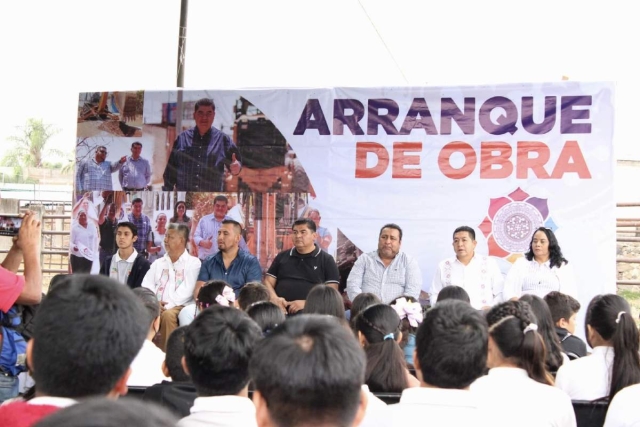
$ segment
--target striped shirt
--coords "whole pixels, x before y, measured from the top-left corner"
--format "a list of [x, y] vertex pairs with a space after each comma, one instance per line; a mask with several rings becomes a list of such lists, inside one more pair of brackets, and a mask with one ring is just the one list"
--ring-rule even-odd
[[122, 166], [122, 164], [118, 162], [105, 161], [98, 163], [93, 159], [87, 159], [79, 164], [76, 176], [76, 187], [79, 192], [95, 191], [112, 190], [112, 178], [111, 174], [119, 170]]
[[362, 254], [356, 261], [347, 280], [347, 294], [352, 301], [359, 293], [372, 293], [378, 296], [383, 303], [389, 304], [395, 299], [402, 296], [411, 296], [418, 300], [422, 285], [422, 276], [417, 261], [403, 252], [399, 252], [389, 266], [385, 267], [376, 250], [371, 252]]

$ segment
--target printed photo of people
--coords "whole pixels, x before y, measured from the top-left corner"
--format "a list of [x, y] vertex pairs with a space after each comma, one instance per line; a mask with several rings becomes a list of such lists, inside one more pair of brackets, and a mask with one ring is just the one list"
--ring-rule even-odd
[[134, 92], [101, 92], [81, 93], [79, 97], [78, 110], [78, 137], [89, 137], [110, 135], [120, 137], [142, 137], [144, 91]]

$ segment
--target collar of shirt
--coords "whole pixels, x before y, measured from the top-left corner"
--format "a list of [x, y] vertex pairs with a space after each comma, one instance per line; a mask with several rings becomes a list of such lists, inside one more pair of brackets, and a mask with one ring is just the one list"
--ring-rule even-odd
[[454, 260], [454, 261], [464, 267], [466, 267], [474, 263], [479, 261], [479, 257], [474, 250], [474, 254], [473, 256], [467, 265], [463, 264], [457, 257], [457, 255]]
[[168, 253], [167, 253], [163, 256], [169, 264], [170, 265], [176, 265], [180, 263], [186, 263], [186, 262], [190, 256], [190, 255], [186, 249], [183, 252], [174, 264], [172, 261]]
[[403, 252], [401, 251], [398, 252], [394, 258], [389, 264], [390, 265], [386, 266], [385, 265], [383, 261], [380, 257], [377, 249], [376, 251], [374, 251], [375, 256], [375, 260], [381, 263], [386, 268], [390, 267], [393, 264], [400, 258]]
[[202, 412], [215, 412], [240, 413], [255, 414], [255, 406], [249, 398], [233, 395], [227, 395], [225, 396], [219, 396], [197, 397], [191, 409], [191, 414]]
[[36, 405], [48, 405], [63, 408], [76, 404], [77, 402], [76, 400], [68, 398], [51, 396], [43, 396], [39, 397], [36, 397], [28, 401], [29, 404]]
[[321, 250], [318, 245], [314, 243], [314, 249], [312, 252], [305, 254], [300, 254], [294, 246], [290, 251], [290, 256], [299, 258], [316, 257], [319, 255]]
[[[133, 263], [137, 257], [138, 254], [136, 250], [134, 248], [133, 251], [131, 255], [125, 260], [127, 263]], [[115, 261], [116, 262], [123, 261], [119, 254], [119, 250], [118, 252], [117, 250], [113, 257]]]
[[488, 375], [495, 378], [503, 378], [507, 377], [512, 379], [519, 378], [517, 379], [525, 378], [529, 378], [528, 374], [527, 374], [526, 370], [520, 368], [514, 367], [497, 367], [489, 369]]
[[428, 387], [416, 387], [406, 389], [402, 392], [400, 404], [426, 404], [432, 406], [441, 406], [462, 407], [477, 408], [478, 405], [474, 396], [469, 390], [449, 389], [444, 389]]

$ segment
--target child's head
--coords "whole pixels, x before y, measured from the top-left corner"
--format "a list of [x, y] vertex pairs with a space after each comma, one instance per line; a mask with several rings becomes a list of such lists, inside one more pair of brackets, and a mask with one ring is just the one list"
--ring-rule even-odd
[[442, 289], [438, 295], [437, 302], [445, 300], [459, 300], [470, 304], [470, 298], [468, 294], [465, 289], [459, 286], [451, 285], [450, 286], [446, 286]]
[[579, 302], [574, 298], [568, 295], [555, 291], [545, 295], [544, 300], [548, 306], [554, 322], [556, 326], [563, 328], [574, 334], [576, 326], [576, 318], [581, 306]]
[[395, 299], [390, 305], [397, 313], [401, 320], [401, 324], [400, 329], [403, 335], [402, 339], [399, 344], [403, 349], [407, 342], [409, 335], [417, 333], [418, 326], [423, 322], [423, 310], [421, 305], [412, 296], [403, 296]]
[[197, 295], [196, 303], [200, 311], [204, 310], [212, 305], [234, 306], [235, 298], [235, 294], [232, 288], [225, 281], [219, 280], [212, 280], [202, 285]]

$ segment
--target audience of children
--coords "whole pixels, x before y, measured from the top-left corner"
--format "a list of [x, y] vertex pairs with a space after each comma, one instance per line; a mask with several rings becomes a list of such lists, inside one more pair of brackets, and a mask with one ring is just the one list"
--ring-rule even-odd
[[[191, 324], [175, 330], [168, 341], [166, 355], [151, 343], [157, 332], [161, 308], [154, 293], [142, 287], [131, 291], [106, 277], [69, 275], [51, 290], [36, 317], [34, 337], [27, 352], [36, 380], [36, 398], [0, 406], [4, 426], [30, 426], [42, 418], [40, 425], [72, 425], [92, 407], [98, 417], [106, 407], [119, 408], [126, 415], [137, 403], [108, 406], [99, 398], [76, 404], [85, 397], [124, 395], [127, 384], [147, 387], [143, 399], [158, 404], [183, 420], [177, 422], [165, 412], [164, 419], [177, 426], [248, 426], [303, 425], [308, 418], [331, 425], [405, 425], [425, 410], [432, 425], [509, 425], [513, 413], [524, 414], [518, 425], [575, 427], [576, 420], [571, 400], [611, 400], [606, 426], [633, 425], [629, 414], [640, 394], [640, 336], [627, 301], [613, 294], [595, 296], [587, 308], [584, 328], [592, 353], [586, 355], [586, 346], [575, 334], [575, 321], [580, 305], [573, 297], [552, 291], [543, 298], [524, 294], [519, 300], [503, 302], [484, 312], [473, 309], [464, 288], [449, 285], [440, 292], [437, 305], [426, 311], [414, 298], [403, 296], [386, 306], [374, 294], [359, 294], [352, 303], [350, 324], [356, 335], [348, 333], [342, 296], [330, 286], [317, 285], [310, 291], [303, 314], [286, 319], [281, 309], [271, 301], [267, 287], [257, 282], [246, 284], [237, 297], [229, 285], [217, 279], [206, 283], [198, 290], [196, 315]], [[109, 353], [98, 338], [129, 333], [131, 321], [147, 336], [138, 345], [123, 337], [115, 349], [126, 351], [118, 361], [107, 363]], [[59, 363], [75, 356], [72, 373], [42, 366], [43, 351]], [[110, 383], [89, 388], [75, 380], [60, 386], [75, 377], [96, 381], [85, 365], [108, 377]], [[400, 404], [388, 407], [368, 391], [375, 393], [401, 393]], [[78, 332], [68, 337], [44, 322], [59, 324], [59, 317]], [[114, 302], [130, 304], [125, 311], [114, 310]], [[362, 374], [352, 362], [362, 357]], [[100, 362], [86, 360], [92, 354], [99, 355]], [[108, 318], [122, 317], [110, 327]], [[130, 371], [122, 372], [122, 363], [127, 363]], [[531, 401], [542, 410], [531, 411]], [[98, 322], [109, 330], [97, 331]], [[353, 384], [358, 384], [358, 393], [353, 395]], [[138, 356], [131, 359], [133, 345]], [[70, 353], [58, 354], [62, 347]], [[417, 379], [408, 369], [415, 368]], [[84, 304], [84, 309], [69, 304]]]

